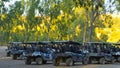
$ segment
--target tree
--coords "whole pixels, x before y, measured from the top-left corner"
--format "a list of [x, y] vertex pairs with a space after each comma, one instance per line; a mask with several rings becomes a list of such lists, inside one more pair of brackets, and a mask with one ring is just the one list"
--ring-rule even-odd
[[1, 40], [0, 38], [1, 46], [5, 41], [6, 40], [4, 36], [6, 35], [4, 35], [5, 31], [4, 30], [5, 24], [3, 23], [6, 17], [7, 9], [9, 9], [5, 7], [5, 3], [10, 1], [8, 0], [0, 0], [0, 36]]
[[[97, 37], [95, 37], [95, 28], [98, 27], [102, 27], [103, 23], [100, 23], [104, 20], [100, 20], [99, 16], [103, 13], [105, 12], [103, 12], [104, 6], [103, 8], [104, 2], [103, 0], [64, 0], [22, 0], [15, 3], [15, 4], [10, 6], [9, 10], [6, 14], [2, 14], [1, 17], [1, 21], [2, 21], [0, 29], [2, 32], [2, 30], [4, 31], [1, 36], [5, 37], [5, 41], [42, 41], [51, 40], [49, 41], [62, 40], [66, 40], [83, 41], [96, 41], [97, 39]], [[97, 24], [99, 23], [100, 25]], [[101, 35], [104, 36], [106, 35]]]
[[[75, 0], [76, 5], [81, 6], [79, 7], [84, 7], [86, 10], [88, 18], [88, 20], [87, 24], [88, 22], [90, 26], [89, 27], [90, 31], [89, 29], [90, 33], [89, 31], [89, 41], [93, 41], [92, 38], [94, 34], [93, 33], [94, 29], [93, 31], [93, 24], [95, 24], [95, 21], [96, 19], [100, 14], [103, 8], [104, 0], [83, 0], [85, 1], [79, 0]], [[89, 21], [90, 21], [91, 22], [89, 22]]]

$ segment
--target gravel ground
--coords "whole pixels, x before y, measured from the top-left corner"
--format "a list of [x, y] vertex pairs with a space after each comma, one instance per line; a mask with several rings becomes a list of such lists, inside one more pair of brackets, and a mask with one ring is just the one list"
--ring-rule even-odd
[[75, 64], [75, 66], [71, 66], [71, 67], [70, 66], [66, 66], [63, 64], [62, 64], [59, 66], [53, 66], [52, 63], [50, 63], [42, 65], [35, 65], [34, 63], [31, 65], [26, 65], [24, 64], [24, 60], [12, 60], [11, 57], [7, 57], [5, 56], [6, 54], [5, 49], [7, 48], [3, 46], [1, 47], [0, 48], [0, 68], [115, 68], [120, 68], [120, 63], [110, 64], [101, 65], [99, 64], [95, 64], [83, 65], [80, 63]]

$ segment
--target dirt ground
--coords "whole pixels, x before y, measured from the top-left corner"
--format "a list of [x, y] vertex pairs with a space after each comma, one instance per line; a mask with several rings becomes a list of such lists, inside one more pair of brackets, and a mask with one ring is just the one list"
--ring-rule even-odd
[[80, 63], [75, 64], [75, 66], [66, 66], [63, 64], [59, 66], [53, 66], [51, 62], [48, 63], [43, 65], [35, 65], [34, 63], [31, 65], [26, 65], [24, 64], [24, 60], [12, 60], [11, 57], [6, 57], [6, 52], [5, 51], [6, 47], [2, 46], [1, 48], [0, 46], [0, 68], [120, 68], [120, 63], [110, 64], [100, 65], [102, 64], [93, 64], [83, 65]]

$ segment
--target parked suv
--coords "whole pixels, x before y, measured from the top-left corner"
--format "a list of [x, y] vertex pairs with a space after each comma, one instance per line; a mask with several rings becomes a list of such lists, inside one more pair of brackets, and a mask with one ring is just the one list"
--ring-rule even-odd
[[36, 42], [36, 46], [35, 49], [31, 54], [27, 55], [26, 54], [25, 64], [29, 65], [30, 64], [33, 62], [36, 62], [36, 64], [44, 64], [48, 61], [52, 61], [53, 57], [53, 53], [54, 54], [52, 49], [51, 46], [51, 42], [45, 41], [43, 42]]
[[109, 43], [97, 42], [86, 42], [84, 46], [87, 50], [88, 48], [89, 54], [89, 63], [92, 63], [94, 61], [95, 62], [96, 61], [101, 64], [110, 63], [108, 62], [113, 63], [115, 62], [115, 59], [112, 55], [111, 49], [109, 45]]
[[74, 65], [75, 62], [82, 62], [83, 64], [87, 64], [88, 62], [88, 58], [87, 53], [89, 52], [84, 53], [82, 49], [82, 44], [78, 43], [79, 42], [69, 41], [55, 41], [54, 43], [53, 41], [53, 45], [56, 47], [54, 47], [55, 51], [55, 53], [53, 61], [53, 65], [57, 66], [60, 65], [61, 61], [62, 62], [66, 63], [67, 66], [71, 66]]

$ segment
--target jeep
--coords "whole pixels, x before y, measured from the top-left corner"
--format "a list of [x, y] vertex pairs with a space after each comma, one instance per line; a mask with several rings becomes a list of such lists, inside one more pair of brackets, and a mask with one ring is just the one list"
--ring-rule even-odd
[[7, 49], [5, 50], [7, 51], [6, 55], [8, 56], [12, 56], [12, 59], [16, 59], [21, 56], [24, 50], [23, 45], [22, 47], [22, 42], [13, 42], [9, 43], [9, 45]]
[[87, 54], [83, 52], [82, 48], [82, 44], [78, 43], [79, 42], [69, 41], [56, 41], [52, 43], [55, 45], [55, 53], [53, 61], [53, 65], [57, 66], [60, 65], [61, 62], [66, 63], [67, 66], [71, 66], [74, 65], [75, 62], [82, 62], [83, 64], [87, 64], [88, 63], [88, 59]]
[[100, 42], [86, 42], [84, 46], [87, 50], [88, 48], [89, 54], [89, 63], [92, 63], [94, 61], [95, 62], [96, 61], [101, 64], [104, 64], [109, 62], [114, 63], [115, 61], [114, 56], [113, 58], [112, 53], [110, 47], [108, 43]]
[[44, 64], [48, 62], [46, 61], [52, 61], [53, 57], [53, 51], [51, 47], [51, 43], [46, 41], [47, 42], [36, 42], [36, 46], [35, 49], [31, 54], [27, 55], [26, 54], [25, 64], [29, 65], [30, 64], [33, 62], [36, 62], [36, 64]]
[[117, 60], [115, 61], [120, 62], [120, 43], [110, 43], [112, 54], [112, 56]]

